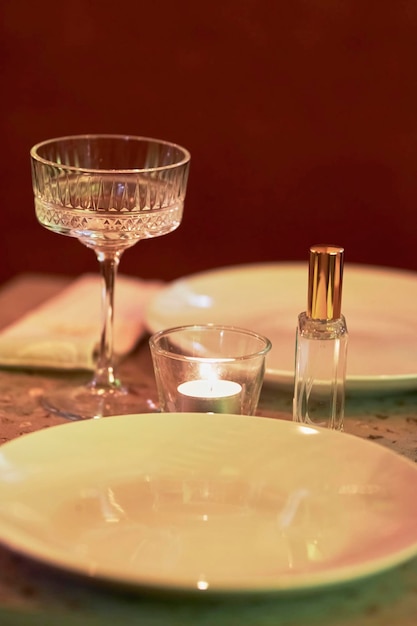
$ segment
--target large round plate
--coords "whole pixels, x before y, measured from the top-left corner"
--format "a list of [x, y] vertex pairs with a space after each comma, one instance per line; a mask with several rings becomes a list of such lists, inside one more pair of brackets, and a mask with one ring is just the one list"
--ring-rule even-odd
[[13, 550], [65, 570], [108, 582], [143, 588], [229, 593], [309, 590], [348, 581], [390, 568], [417, 554], [417, 466], [385, 448], [349, 435], [266, 418], [182, 413], [123, 416], [62, 425], [22, 437], [0, 447], [0, 540]]
[[[293, 386], [294, 366], [295, 330], [299, 313], [306, 309], [308, 269], [304, 262], [246, 265], [217, 269], [183, 278], [173, 282], [159, 292], [152, 301], [147, 312], [146, 323], [151, 332], [181, 324], [220, 323], [246, 327], [265, 335], [272, 341], [273, 347], [267, 358], [265, 380], [289, 388]], [[349, 335], [347, 374], [347, 389], [354, 392], [397, 391], [417, 388], [417, 277], [415, 273], [392, 269], [346, 264], [343, 291], [343, 311], [347, 320]]]

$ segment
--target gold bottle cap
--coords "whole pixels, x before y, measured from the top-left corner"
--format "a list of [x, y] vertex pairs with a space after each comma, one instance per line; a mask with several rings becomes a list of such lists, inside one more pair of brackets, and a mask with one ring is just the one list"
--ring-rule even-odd
[[331, 245], [315, 245], [310, 248], [309, 273], [307, 316], [313, 319], [332, 320], [340, 318], [341, 314], [342, 285], [343, 271], [343, 260], [344, 250], [342, 247]]

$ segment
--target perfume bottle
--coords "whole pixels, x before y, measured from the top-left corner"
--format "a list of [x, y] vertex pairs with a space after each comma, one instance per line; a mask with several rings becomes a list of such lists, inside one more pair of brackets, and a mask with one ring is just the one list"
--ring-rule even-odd
[[345, 395], [346, 364], [348, 337], [346, 322], [341, 310], [344, 248], [332, 245], [315, 245], [310, 248], [307, 310], [299, 315], [296, 337], [295, 376], [293, 407], [293, 420], [311, 425], [322, 426], [337, 430], [343, 430]]

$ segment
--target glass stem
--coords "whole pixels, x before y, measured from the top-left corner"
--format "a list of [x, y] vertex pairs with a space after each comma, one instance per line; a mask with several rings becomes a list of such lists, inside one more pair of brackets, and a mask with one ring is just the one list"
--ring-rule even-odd
[[102, 278], [102, 327], [99, 351], [94, 377], [90, 385], [97, 389], [115, 389], [120, 387], [120, 382], [115, 378], [113, 359], [113, 331], [114, 303], [114, 289], [117, 272], [122, 252], [118, 251], [96, 251]]

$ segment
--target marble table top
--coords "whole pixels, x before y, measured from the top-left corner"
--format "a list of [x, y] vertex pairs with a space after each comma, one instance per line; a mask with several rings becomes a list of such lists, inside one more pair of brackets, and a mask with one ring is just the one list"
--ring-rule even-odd
[[[106, 587], [52, 569], [13, 553], [3, 546], [0, 550], [0, 624], [84, 625], [129, 624], [185, 626], [194, 625], [300, 626], [304, 624], [326, 626], [413, 626], [417, 623], [417, 559], [384, 573], [329, 590], [306, 594], [258, 596], [235, 599], [191, 599], [186, 597], [144, 593]], [[393, 395], [347, 397], [345, 431], [359, 437], [371, 440], [417, 462], [417, 390]], [[64, 423], [65, 419], [47, 413], [38, 400], [44, 389], [51, 388], [69, 374], [3, 368], [0, 372], [0, 444], [33, 431]], [[0, 329], [65, 286], [69, 279], [55, 276], [22, 275], [0, 288]], [[127, 383], [141, 381], [144, 393], [156, 394], [146, 335], [132, 354], [120, 364], [120, 375]], [[292, 397], [271, 385], [264, 385], [257, 414], [274, 419], [291, 419]], [[75, 378], [82, 374], [70, 374]]]

